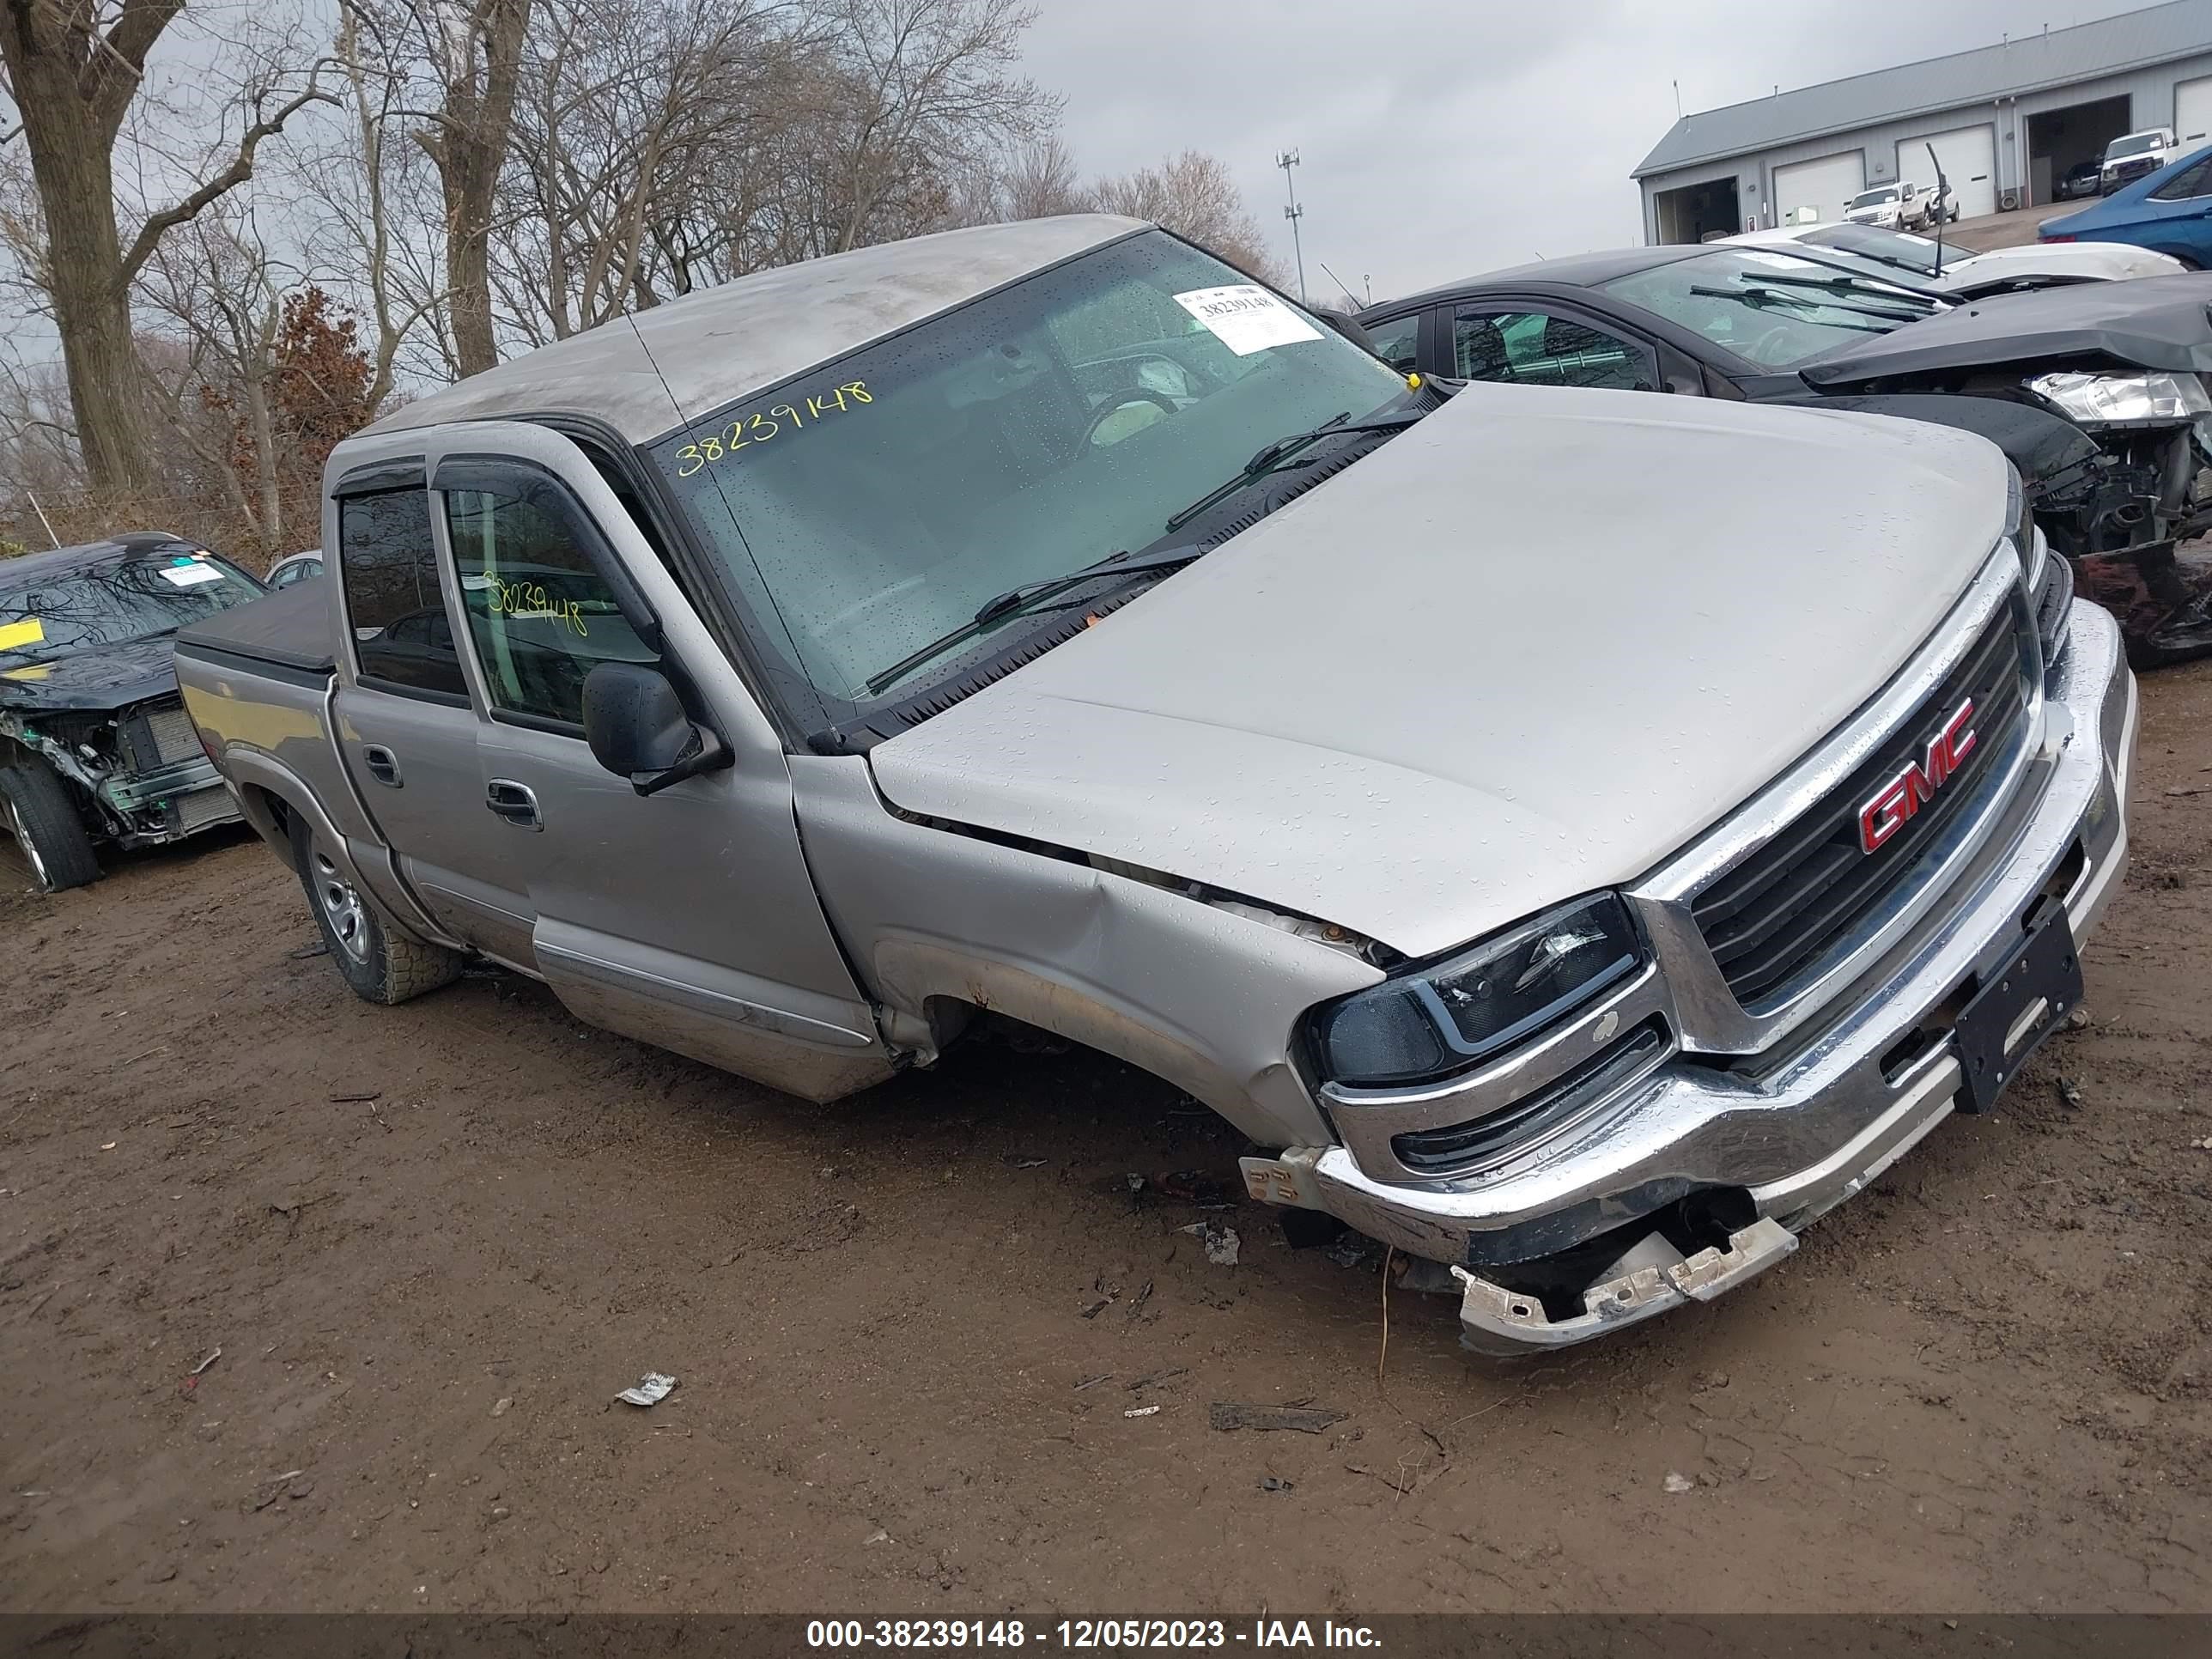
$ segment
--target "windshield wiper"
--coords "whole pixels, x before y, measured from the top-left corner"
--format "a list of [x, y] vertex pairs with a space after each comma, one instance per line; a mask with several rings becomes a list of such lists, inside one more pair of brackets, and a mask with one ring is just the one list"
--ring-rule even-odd
[[969, 620], [865, 682], [868, 693], [877, 696], [928, 659], [981, 635], [995, 623], [1047, 599], [1102, 579], [1156, 572], [1165, 574], [1203, 557], [1204, 550], [1184, 544], [1133, 556], [1125, 550], [1073, 572], [1018, 586], [986, 600]]
[[1170, 517], [1164, 528], [1170, 534], [1202, 513], [1280, 467], [1297, 453], [1325, 438], [1345, 434], [1398, 430], [1424, 417], [1428, 411], [1421, 409], [1351, 423], [1348, 411], [1340, 412], [1316, 427], [1273, 441], [1255, 454], [1235, 477]]
[[1845, 273], [1825, 279], [1778, 274], [1759, 278], [1759, 283], [1815, 289], [1888, 301], [1893, 304], [1918, 304], [1925, 308], [1918, 313], [1868, 310], [1865, 314], [1896, 315], [1905, 320], [1911, 320], [1949, 308], [1946, 302], [1892, 285], [1878, 285]]
[[[1817, 301], [1756, 287], [1733, 290], [1697, 284], [1687, 290], [1692, 295], [1729, 301], [1758, 310], [1775, 306], [1801, 310], [1833, 310], [1859, 314], [1880, 316], [1887, 315], [1833, 301]], [[1823, 320], [1822, 326], [1880, 335], [1891, 330], [1865, 324]], [[1916, 319], [1892, 318], [1892, 321], [1911, 321]]]

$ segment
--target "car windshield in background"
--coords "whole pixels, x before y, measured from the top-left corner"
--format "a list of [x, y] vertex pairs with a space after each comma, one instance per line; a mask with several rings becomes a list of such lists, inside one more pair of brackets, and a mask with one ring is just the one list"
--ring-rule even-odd
[[1842, 345], [1934, 314], [1942, 307], [1927, 298], [1814, 261], [1757, 248], [1717, 248], [1710, 252], [1664, 264], [1601, 284], [1605, 291], [1690, 330], [1750, 363], [1773, 368], [1788, 368]]
[[1850, 199], [1847, 205], [1850, 209], [1873, 206], [1898, 200], [1898, 191], [1892, 186], [1867, 191]]
[[[1873, 227], [1840, 224], [1820, 227], [1798, 239], [1806, 245], [1848, 252], [1899, 271], [1927, 276], [1936, 275], [1937, 243], [1927, 238]], [[1952, 258], [1961, 257], [1954, 250]]]
[[2123, 137], [2112, 142], [2105, 155], [2107, 161], [2149, 153], [2158, 148], [2163, 135], [2155, 131]]
[[[1170, 517], [1237, 475], [1268, 443], [1333, 422], [1354, 422], [1407, 392], [1405, 377], [1232, 269], [1163, 233], [1149, 232], [1100, 248], [693, 423], [652, 451], [688, 514], [756, 612], [820, 693], [842, 703], [872, 702], [871, 680], [892, 691], [885, 671], [969, 626], [994, 597], [1163, 540]], [[915, 672], [952, 666], [953, 656], [930, 656]]]
[[0, 673], [23, 664], [53, 659], [89, 649], [159, 636], [259, 595], [263, 590], [244, 574], [204, 553], [115, 556], [72, 569], [11, 580], [4, 566], [0, 566]]

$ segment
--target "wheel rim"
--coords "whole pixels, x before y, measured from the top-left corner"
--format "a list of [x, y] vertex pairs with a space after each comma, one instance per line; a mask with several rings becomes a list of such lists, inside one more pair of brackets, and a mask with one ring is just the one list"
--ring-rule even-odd
[[313, 854], [316, 895], [324, 920], [334, 940], [349, 958], [365, 963], [368, 951], [368, 919], [360, 895], [328, 856], [319, 850]]
[[19, 849], [28, 865], [38, 885], [43, 890], [52, 890], [51, 878], [36, 845], [25, 830], [13, 801], [0, 794], [0, 810], [4, 810], [8, 828]]

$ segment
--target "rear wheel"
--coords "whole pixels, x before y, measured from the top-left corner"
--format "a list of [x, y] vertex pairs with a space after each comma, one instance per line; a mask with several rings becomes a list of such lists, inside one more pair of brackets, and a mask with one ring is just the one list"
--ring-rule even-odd
[[368, 898], [356, 887], [348, 873], [305, 825], [295, 818], [295, 836], [302, 882], [319, 932], [339, 972], [356, 994], [374, 1004], [394, 1005], [444, 986], [459, 976], [466, 961], [459, 952], [399, 936], [384, 925]]
[[99, 878], [100, 871], [93, 846], [62, 780], [40, 760], [27, 758], [0, 768], [0, 820], [12, 835], [40, 891], [52, 893], [87, 884]]

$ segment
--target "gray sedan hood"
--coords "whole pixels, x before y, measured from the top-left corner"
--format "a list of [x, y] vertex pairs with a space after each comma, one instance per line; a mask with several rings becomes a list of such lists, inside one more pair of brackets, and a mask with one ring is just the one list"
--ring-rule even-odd
[[2188, 273], [2118, 282], [2081, 283], [1972, 301], [1938, 315], [1836, 348], [1799, 366], [1802, 379], [1816, 386], [1843, 386], [1891, 376], [2021, 362], [2057, 366], [2066, 360], [2103, 358], [2148, 369], [2212, 372], [2212, 274]]
[[1632, 879], [1762, 787], [1881, 687], [1960, 596], [2005, 528], [2006, 464], [1983, 439], [1916, 422], [1634, 393], [1480, 386], [1052, 653], [869, 752], [880, 791], [898, 808], [1158, 870], [1350, 927], [1416, 957], [1442, 951], [1571, 896]]

